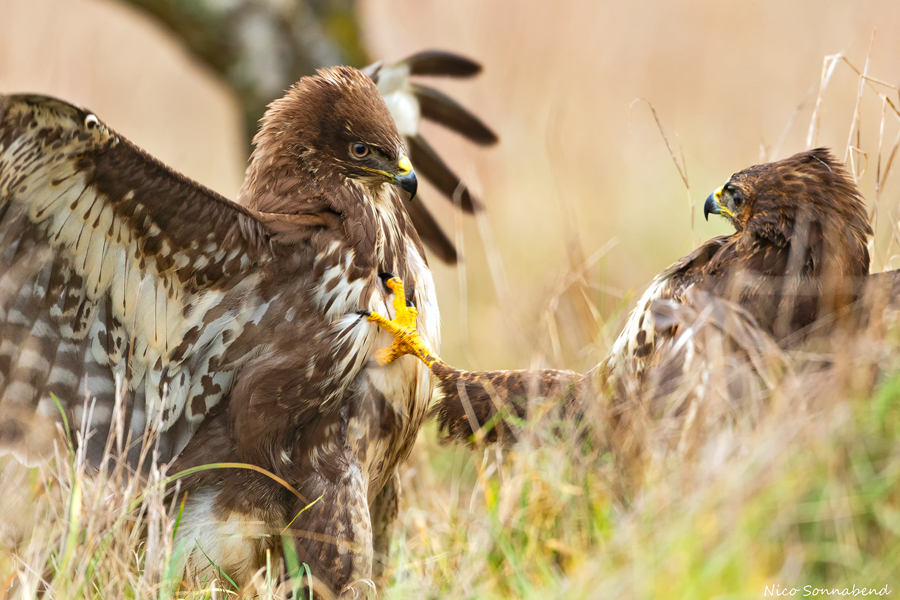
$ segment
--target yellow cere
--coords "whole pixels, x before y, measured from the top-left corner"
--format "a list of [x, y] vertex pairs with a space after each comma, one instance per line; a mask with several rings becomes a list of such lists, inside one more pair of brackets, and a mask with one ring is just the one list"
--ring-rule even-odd
[[401, 177], [409, 174], [412, 170], [412, 165], [407, 155], [406, 154], [402, 154], [398, 162], [398, 166]]
[[721, 198], [725, 185], [723, 185], [716, 190], [713, 195], [715, 201], [721, 212], [733, 218], [736, 218], [731, 210], [721, 203]]
[[[398, 162], [399, 176], [405, 176], [412, 172], [412, 165], [406, 154], [402, 154]], [[379, 174], [391, 180], [395, 179], [395, 176], [385, 171], [364, 166], [359, 167], [367, 171]]]

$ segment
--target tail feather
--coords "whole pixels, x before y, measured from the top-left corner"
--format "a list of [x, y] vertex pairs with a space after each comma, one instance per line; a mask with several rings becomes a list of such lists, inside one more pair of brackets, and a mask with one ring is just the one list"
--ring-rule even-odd
[[481, 145], [493, 145], [499, 140], [498, 136], [477, 117], [451, 98], [435, 89], [413, 83], [410, 83], [413, 93], [419, 102], [422, 117], [440, 124]]
[[443, 76], [460, 78], [469, 77], [479, 74], [482, 70], [482, 66], [477, 62], [466, 57], [451, 52], [435, 50], [429, 50], [416, 53], [401, 61], [408, 66], [411, 75], [428, 76]]

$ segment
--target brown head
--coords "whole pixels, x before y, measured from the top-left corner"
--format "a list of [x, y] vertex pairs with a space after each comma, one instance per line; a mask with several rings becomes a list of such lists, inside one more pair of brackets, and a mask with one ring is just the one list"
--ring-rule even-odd
[[262, 120], [262, 127], [254, 139], [255, 147], [240, 198], [243, 204], [268, 212], [290, 212], [291, 204], [316, 195], [330, 186], [351, 180], [361, 184], [368, 192], [368, 197], [378, 197], [376, 191], [386, 184], [393, 184], [414, 196], [416, 189], [416, 178], [392, 117], [376, 86], [369, 77], [351, 66], [318, 70], [316, 75], [302, 78], [281, 98], [272, 102]]
[[753, 166], [733, 174], [725, 184], [707, 198], [704, 208], [706, 219], [710, 213], [722, 215], [730, 221], [747, 245], [763, 243], [786, 247], [802, 237], [806, 244], [822, 244], [821, 253], [826, 257], [833, 254], [842, 255], [842, 271], [846, 274], [863, 275], [868, 273], [869, 261], [867, 242], [872, 233], [864, 202], [855, 183], [841, 163], [824, 147], [800, 153], [780, 161]]

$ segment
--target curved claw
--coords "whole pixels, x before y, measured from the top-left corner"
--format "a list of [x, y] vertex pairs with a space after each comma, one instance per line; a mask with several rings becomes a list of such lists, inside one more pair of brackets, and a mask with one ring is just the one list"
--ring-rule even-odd
[[439, 359], [426, 345], [419, 334], [416, 327], [417, 309], [406, 301], [405, 290], [402, 280], [395, 276], [391, 276], [384, 283], [394, 293], [393, 306], [396, 316], [394, 320], [390, 320], [373, 311], [368, 317], [368, 321], [376, 323], [394, 336], [394, 343], [388, 348], [379, 349], [375, 355], [376, 361], [381, 365], [389, 364], [402, 356], [409, 354], [417, 357], [430, 367]]

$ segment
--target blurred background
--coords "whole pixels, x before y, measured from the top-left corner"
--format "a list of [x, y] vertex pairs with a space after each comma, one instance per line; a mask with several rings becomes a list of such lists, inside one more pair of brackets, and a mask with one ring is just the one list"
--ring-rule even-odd
[[[249, 151], [249, 134], [262, 106], [293, 80], [316, 67], [341, 62], [362, 66], [377, 59], [396, 60], [422, 49], [447, 49], [478, 59], [486, 69], [477, 79], [432, 82], [483, 118], [502, 138], [498, 147], [479, 148], [436, 126], [426, 126], [425, 136], [484, 202], [486, 212], [461, 218], [437, 192], [424, 186], [420, 193], [461, 247], [463, 261], [453, 268], [432, 260], [444, 325], [444, 357], [461, 367], [486, 369], [546, 364], [582, 370], [601, 360], [633, 298], [659, 272], [702, 240], [727, 231], [724, 221], [703, 222], [702, 201], [732, 173], [757, 162], [785, 157], [813, 145], [831, 146], [839, 157], [850, 156], [869, 204], [880, 212], [875, 271], [896, 263], [894, 241], [900, 188], [880, 185], [897, 139], [897, 89], [874, 82], [860, 95], [859, 77], [846, 61], [825, 59], [838, 53], [877, 81], [900, 82], [900, 4], [893, 0], [854, 3], [816, 0], [756, 3], [689, 0], [670, 2], [421, 0], [201, 0], [0, 0], [0, 93], [44, 92], [90, 108], [118, 131], [180, 171], [230, 197], [236, 197]], [[816, 104], [818, 129], [809, 136]]]

